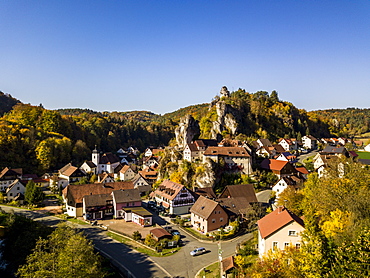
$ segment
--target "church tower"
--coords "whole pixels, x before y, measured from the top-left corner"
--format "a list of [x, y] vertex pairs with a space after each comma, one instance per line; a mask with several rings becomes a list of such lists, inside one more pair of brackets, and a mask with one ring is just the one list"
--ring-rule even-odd
[[100, 158], [99, 152], [97, 150], [95, 145], [95, 148], [92, 152], [92, 161], [98, 168], [98, 165]]

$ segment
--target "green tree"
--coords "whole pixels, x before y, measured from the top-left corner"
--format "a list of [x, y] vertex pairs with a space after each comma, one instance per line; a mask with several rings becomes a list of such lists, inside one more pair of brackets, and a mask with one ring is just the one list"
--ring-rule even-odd
[[134, 240], [138, 241], [142, 239], [142, 236], [140, 232], [138, 231], [134, 231], [132, 236]]
[[40, 187], [36, 186], [34, 182], [31, 180], [27, 183], [26, 187], [25, 196], [25, 200], [28, 204], [35, 205], [39, 204], [42, 200], [43, 201], [45, 196]]
[[27, 262], [18, 269], [17, 275], [21, 277], [38, 278], [67, 277], [77, 278], [82, 277], [89, 277], [93, 278], [98, 277], [105, 277], [106, 273], [101, 270], [101, 264], [99, 256], [94, 252], [94, 248], [91, 242], [84, 236], [66, 224], [60, 224], [57, 228], [47, 239], [39, 239], [37, 242], [32, 254], [27, 257]]
[[355, 241], [351, 242], [345, 242], [336, 250], [335, 255], [334, 267], [330, 273], [330, 277], [346, 277], [361, 278], [370, 277], [370, 229], [365, 229], [360, 233]]

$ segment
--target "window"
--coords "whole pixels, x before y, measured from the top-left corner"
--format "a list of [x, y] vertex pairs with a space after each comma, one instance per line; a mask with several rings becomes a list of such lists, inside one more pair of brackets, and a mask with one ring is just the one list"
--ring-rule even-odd
[[301, 245], [300, 243], [296, 243], [295, 245], [296, 249], [300, 249]]
[[290, 243], [286, 242], [284, 244], [284, 248], [285, 250], [288, 246], [289, 248]]
[[223, 218], [220, 218], [220, 222], [223, 222]]
[[293, 230], [292, 230], [288, 232], [288, 235], [291, 236], [298, 236], [297, 232]]
[[212, 223], [215, 223], [216, 221], [216, 219], [212, 219]]
[[272, 243], [272, 249], [275, 250], [278, 248], [278, 241], [277, 243], [276, 241]]

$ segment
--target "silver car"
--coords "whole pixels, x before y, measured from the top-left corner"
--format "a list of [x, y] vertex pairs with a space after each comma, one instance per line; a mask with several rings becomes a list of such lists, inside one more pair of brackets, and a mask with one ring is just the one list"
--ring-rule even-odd
[[206, 251], [207, 250], [203, 247], [199, 247], [201, 248], [197, 248], [190, 252], [190, 255], [193, 256], [199, 255], [205, 253]]

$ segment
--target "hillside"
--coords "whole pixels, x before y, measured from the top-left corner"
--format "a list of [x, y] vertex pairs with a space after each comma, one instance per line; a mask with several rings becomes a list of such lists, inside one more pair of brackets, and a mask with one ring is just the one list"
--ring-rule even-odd
[[15, 104], [20, 103], [20, 101], [14, 98], [10, 95], [8, 94], [4, 94], [4, 93], [0, 91], [0, 117], [6, 113], [10, 111]]
[[370, 109], [349, 108], [345, 109], [338, 109], [318, 110], [307, 113], [312, 116], [316, 115], [323, 121], [328, 123], [329, 127], [331, 133], [339, 137], [345, 137], [349, 138], [363, 134], [370, 131]]
[[71, 109], [47, 110], [42, 107], [25, 104], [7, 94], [0, 93], [0, 167], [21, 167], [28, 171], [34, 171], [40, 173], [58, 168], [71, 161], [77, 165], [90, 156], [91, 150], [97, 146], [102, 152], [115, 151], [122, 147], [134, 146], [142, 151], [149, 146], [167, 146], [175, 137], [175, 130], [184, 116], [191, 115], [199, 125], [199, 137], [204, 138], [235, 138], [249, 141], [259, 138], [268, 138], [274, 142], [281, 137], [294, 137], [299, 138], [306, 134], [311, 134], [317, 137], [342, 136], [351, 135], [369, 131], [369, 109], [361, 109], [349, 108], [307, 112], [297, 108], [291, 103], [279, 99], [275, 91], [270, 93], [263, 91], [251, 93], [241, 89], [230, 93], [225, 86], [220, 93], [216, 95], [210, 103], [192, 105], [164, 115], [158, 115], [148, 111], [110, 112], [99, 112], [88, 109]]

